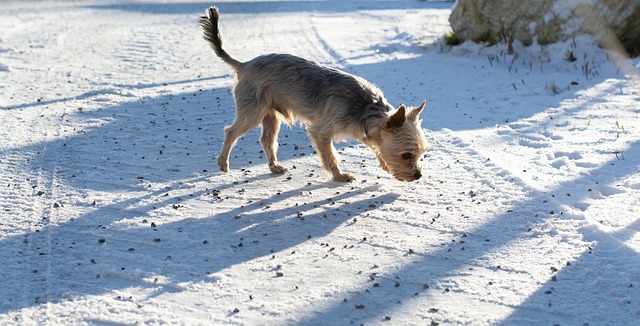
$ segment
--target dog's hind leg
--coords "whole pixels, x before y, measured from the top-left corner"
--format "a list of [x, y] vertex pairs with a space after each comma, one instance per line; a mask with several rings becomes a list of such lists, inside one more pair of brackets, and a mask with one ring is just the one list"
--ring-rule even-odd
[[260, 142], [263, 148], [268, 161], [270, 171], [275, 174], [281, 174], [287, 172], [287, 168], [278, 164], [276, 153], [278, 147], [277, 138], [280, 128], [280, 122], [277, 116], [273, 113], [267, 113], [262, 120], [262, 132]]
[[342, 173], [338, 166], [338, 162], [335, 155], [335, 150], [330, 137], [322, 136], [309, 130], [308, 129], [308, 134], [313, 142], [320, 156], [323, 167], [332, 175], [333, 180], [341, 182], [349, 182], [355, 180], [354, 176], [348, 173]]
[[229, 155], [238, 138], [242, 136], [259, 125], [265, 113], [255, 103], [236, 101], [237, 108], [236, 113], [237, 115], [233, 125], [225, 127], [224, 134], [224, 140], [222, 148], [217, 160], [220, 170], [226, 173], [229, 169]]

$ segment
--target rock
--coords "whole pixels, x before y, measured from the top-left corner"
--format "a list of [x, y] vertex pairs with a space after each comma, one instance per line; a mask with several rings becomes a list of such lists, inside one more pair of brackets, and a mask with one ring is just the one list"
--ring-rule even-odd
[[589, 34], [596, 36], [602, 47], [615, 50], [624, 49], [633, 56], [640, 55], [640, 0], [575, 0], [571, 1], [533, 0], [526, 1], [514, 0], [493, 1], [489, 0], [457, 0], [449, 19], [451, 26], [457, 37], [463, 40], [493, 44], [504, 41], [509, 44], [516, 40], [525, 45], [530, 45], [536, 42], [542, 45], [569, 40], [578, 35]]

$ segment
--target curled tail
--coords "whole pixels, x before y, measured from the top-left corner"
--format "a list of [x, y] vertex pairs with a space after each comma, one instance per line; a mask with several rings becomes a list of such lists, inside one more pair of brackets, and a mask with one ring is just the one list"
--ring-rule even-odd
[[222, 41], [218, 25], [219, 17], [219, 12], [217, 7], [214, 6], [209, 8], [205, 12], [206, 16], [202, 16], [199, 21], [203, 37], [209, 44], [211, 48], [216, 54], [219, 57], [237, 71], [244, 65], [239, 61], [231, 57], [222, 47]]

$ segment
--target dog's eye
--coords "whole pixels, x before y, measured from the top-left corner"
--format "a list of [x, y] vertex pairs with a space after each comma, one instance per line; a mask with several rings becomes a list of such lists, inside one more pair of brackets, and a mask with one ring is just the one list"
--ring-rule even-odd
[[402, 154], [402, 158], [405, 160], [409, 160], [412, 159], [413, 156], [412, 153], [407, 152], [407, 153]]

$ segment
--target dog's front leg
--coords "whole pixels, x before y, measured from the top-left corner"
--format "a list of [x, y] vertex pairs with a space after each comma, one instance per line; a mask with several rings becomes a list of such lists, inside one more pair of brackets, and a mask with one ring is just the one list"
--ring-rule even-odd
[[315, 133], [308, 131], [309, 136], [314, 143], [318, 153], [321, 159], [323, 167], [332, 175], [333, 180], [341, 182], [349, 182], [355, 180], [354, 176], [348, 173], [342, 173], [338, 166], [338, 162], [335, 155], [335, 150], [331, 138], [325, 136], [321, 136]]
[[386, 171], [389, 172], [389, 170], [380, 153], [380, 152], [373, 143], [373, 142], [369, 141], [366, 137], [363, 137], [358, 139], [358, 140], [367, 146], [376, 157], [379, 162], [381, 168]]
[[389, 170], [386, 164], [382, 158], [379, 152], [374, 151], [374, 153], [379, 162], [381, 168], [386, 171], [389, 172]]

